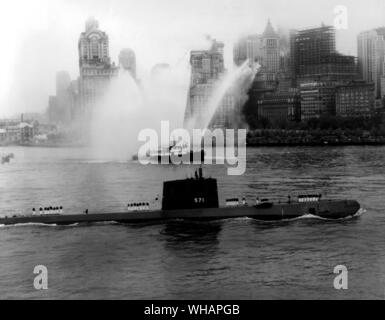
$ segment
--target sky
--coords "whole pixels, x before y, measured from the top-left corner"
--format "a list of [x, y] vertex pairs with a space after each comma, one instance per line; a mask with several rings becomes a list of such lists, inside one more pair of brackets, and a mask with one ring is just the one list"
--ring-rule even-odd
[[190, 50], [204, 49], [208, 47], [207, 35], [225, 42], [225, 59], [227, 66], [231, 63], [232, 45], [239, 35], [245, 34], [262, 33], [269, 17], [274, 27], [286, 30], [320, 26], [322, 22], [332, 25], [335, 19], [334, 8], [339, 5], [346, 5], [348, 16], [348, 29], [337, 31], [337, 47], [341, 53], [356, 55], [356, 37], [359, 32], [385, 25], [385, 0], [200, 0], [32, 0], [0, 0], [0, 30], [2, 42], [0, 49], [0, 60], [2, 64], [0, 75], [0, 117], [10, 117], [22, 112], [43, 112], [47, 107], [49, 95], [53, 95], [55, 90], [55, 73], [66, 69], [74, 80], [79, 74], [77, 45], [80, 33], [84, 30], [86, 19], [92, 16], [99, 20], [100, 28], [108, 33], [110, 40], [110, 54], [113, 61], [117, 61], [119, 52], [123, 48], [131, 48], [136, 52], [139, 77], [144, 76], [157, 63], [168, 63], [172, 66], [187, 64]]

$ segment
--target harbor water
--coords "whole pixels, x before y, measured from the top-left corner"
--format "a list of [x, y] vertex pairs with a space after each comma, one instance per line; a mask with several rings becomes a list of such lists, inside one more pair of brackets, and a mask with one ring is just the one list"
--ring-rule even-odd
[[[226, 198], [245, 197], [250, 204], [257, 198], [286, 199], [288, 195], [322, 193], [324, 197], [333, 199], [346, 198], [358, 200], [364, 209], [358, 217], [337, 221], [330, 221], [309, 217], [288, 221], [270, 223], [244, 219], [207, 222], [174, 221], [165, 223], [126, 225], [111, 223], [65, 226], [27, 225], [0, 227], [0, 299], [101, 299], [359, 299], [385, 299], [385, 147], [335, 147], [247, 148], [247, 172], [241, 176], [228, 176], [225, 165], [204, 166], [205, 175], [217, 178], [221, 205]], [[152, 208], [160, 208], [163, 180], [184, 178], [193, 175], [194, 169], [186, 166], [145, 166], [127, 159], [105, 159], [94, 157], [89, 150], [81, 148], [55, 148], [1, 147], [0, 154], [14, 153], [15, 158], [0, 167], [0, 215], [31, 214], [34, 207], [63, 206], [63, 214], [80, 213], [87, 209], [91, 212], [125, 212], [128, 203], [148, 202]], [[39, 264], [48, 268], [48, 290], [37, 291], [34, 287], [34, 268]], [[337, 265], [345, 265], [348, 271], [348, 290], [336, 290], [332, 284], [336, 276], [333, 272]]]

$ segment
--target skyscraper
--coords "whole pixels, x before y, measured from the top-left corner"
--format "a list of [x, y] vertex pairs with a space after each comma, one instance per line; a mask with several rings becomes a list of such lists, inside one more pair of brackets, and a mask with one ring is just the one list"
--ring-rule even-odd
[[262, 59], [261, 63], [263, 68], [265, 72], [272, 73], [277, 73], [280, 68], [280, 39], [278, 35], [275, 31], [271, 24], [269, 19], [267, 25], [262, 35], [261, 40], [261, 45]]
[[384, 100], [385, 94], [385, 59], [384, 59], [382, 72], [381, 81], [381, 98], [383, 98]]
[[253, 34], [255, 35], [250, 35], [247, 37], [246, 44], [246, 54], [247, 58], [249, 61], [249, 63], [261, 63], [263, 58], [262, 49], [262, 40], [261, 35], [257, 34]]
[[122, 69], [130, 72], [131, 75], [135, 80], [136, 76], [136, 59], [135, 52], [131, 49], [122, 49], [119, 55], [119, 65]]
[[385, 92], [381, 92], [381, 79], [384, 75], [385, 41], [385, 27], [362, 32], [358, 36], [358, 66], [360, 74], [363, 79], [368, 82], [374, 82], [375, 86], [375, 92], [376, 98], [380, 98], [384, 96]]
[[297, 30], [292, 30], [290, 34], [290, 39], [292, 70], [294, 77], [300, 77], [308, 74], [317, 73], [317, 69], [322, 60], [336, 52], [335, 31], [334, 27], [324, 25], [318, 28], [308, 29], [299, 31]]
[[342, 117], [370, 117], [373, 113], [375, 105], [374, 88], [374, 83], [368, 83], [364, 81], [354, 81], [352, 82], [341, 86], [337, 86], [336, 91], [336, 115]]
[[224, 43], [214, 40], [209, 50], [192, 51], [190, 56], [191, 70], [191, 84], [194, 85], [207, 83], [209, 79], [218, 79], [224, 71], [224, 62], [223, 53]]
[[111, 78], [117, 75], [118, 69], [115, 64], [111, 64], [109, 53], [109, 39], [107, 34], [99, 29], [99, 25], [98, 21], [91, 17], [86, 23], [85, 32], [81, 33], [78, 46], [79, 52], [79, 58], [80, 76], [79, 81], [80, 103], [80, 115], [86, 119], [90, 119], [95, 105], [100, 98], [105, 92], [110, 82]]
[[234, 44], [233, 51], [233, 59], [234, 63], [238, 66], [242, 65], [246, 60], [249, 60], [249, 63], [259, 62], [260, 63], [262, 59], [262, 51], [261, 53], [262, 46], [262, 42], [261, 35], [255, 34], [249, 35], [241, 38]]
[[243, 64], [248, 58], [247, 45], [247, 37], [242, 37], [234, 44], [233, 51], [233, 60], [235, 64], [235, 65], [239, 66]]
[[48, 114], [49, 120], [53, 123], [61, 124], [65, 124], [69, 123], [72, 119], [72, 114], [73, 108], [72, 101], [71, 81], [69, 73], [66, 71], [61, 71], [56, 73], [56, 95], [49, 98], [49, 105]]
[[322, 25], [322, 27], [303, 30], [292, 30], [290, 34], [291, 69], [292, 75], [297, 81], [297, 84], [305, 83], [311, 81], [350, 81], [357, 78], [356, 57], [343, 55], [337, 52], [336, 48], [335, 31], [335, 27]]
[[185, 128], [203, 128], [205, 121], [206, 121], [205, 116], [207, 111], [209, 100], [218, 81], [223, 75], [225, 71], [224, 65], [223, 50], [224, 47], [223, 43], [213, 40], [210, 50], [192, 51], [190, 55], [191, 72], [190, 87], [188, 95], [187, 104], [185, 113], [184, 124]]
[[56, 74], [56, 95], [64, 95], [70, 85], [71, 79], [69, 73], [66, 71], [61, 71]]
[[250, 35], [240, 38], [235, 44], [233, 50], [233, 55], [234, 63], [239, 66], [248, 59], [251, 64], [256, 62], [263, 66], [264, 71], [275, 73], [279, 71], [280, 65], [280, 38], [272, 26], [272, 25], [269, 19], [263, 33]]
[[326, 115], [335, 115], [335, 96], [336, 86], [328, 81], [323, 82], [319, 81], [320, 82], [312, 82], [304, 83], [300, 85], [301, 102], [301, 109], [300, 113], [302, 122], [304, 120], [308, 120], [312, 118], [319, 118]]
[[86, 22], [85, 32], [81, 33], [79, 41], [79, 59], [80, 67], [84, 67], [88, 65], [97, 65], [95, 64], [110, 65], [109, 48], [109, 39], [107, 34], [99, 29], [99, 24], [97, 20], [93, 18], [89, 18]]

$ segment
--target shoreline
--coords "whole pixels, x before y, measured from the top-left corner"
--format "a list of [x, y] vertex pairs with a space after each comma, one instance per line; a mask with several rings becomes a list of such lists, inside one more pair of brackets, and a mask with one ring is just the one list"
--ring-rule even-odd
[[[247, 141], [246, 148], [267, 147], [333, 147], [362, 146], [385, 146], [385, 141], [373, 142], [366, 141], [360, 142], [298, 142], [253, 142]], [[29, 145], [11, 144], [6, 145], [0, 145], [0, 148], [15, 147], [38, 148], [52, 149], [71, 148], [89, 148], [85, 145], [70, 145], [72, 144], [64, 145]]]
[[[341, 137], [331, 136], [316, 136], [309, 133], [288, 136], [287, 134], [282, 135], [283, 132], [273, 132], [256, 134], [252, 131], [247, 134], [246, 145], [248, 147], [324, 147], [333, 146], [331, 147], [342, 146], [385, 146], [385, 136], [370, 136], [366, 137], [358, 136], [345, 136]], [[5, 144], [0, 144], [0, 148], [15, 147], [40, 148], [86, 148], [90, 147], [89, 145], [80, 143], [48, 143], [44, 144], [22, 143], [9, 143]], [[215, 146], [215, 142], [213, 142], [213, 146]]]
[[314, 146], [385, 146], [385, 136], [381, 134], [371, 133], [367, 131], [354, 132], [334, 131], [313, 131], [291, 130], [253, 130], [248, 132], [246, 142], [248, 146], [260, 147], [262, 146], [267, 147], [272, 146], [276, 147], [281, 146], [305, 146], [309, 147]]
[[308, 142], [304, 143], [294, 142], [293, 143], [287, 142], [247, 142], [247, 147], [334, 147], [341, 146], [339, 147], [354, 146], [385, 146], [385, 141], [380, 141], [382, 142], [353, 142], [349, 143], [345, 142]]
[[5, 145], [0, 144], [0, 147], [19, 147], [38, 148], [87, 148], [87, 145], [77, 144], [70, 144], [72, 143], [64, 144], [54, 144], [56, 143], [48, 144], [23, 144], [17, 143], [15, 144], [3, 144]]

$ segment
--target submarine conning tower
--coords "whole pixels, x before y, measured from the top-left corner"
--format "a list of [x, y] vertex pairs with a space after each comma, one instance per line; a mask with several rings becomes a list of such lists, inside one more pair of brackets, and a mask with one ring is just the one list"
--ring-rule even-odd
[[163, 187], [162, 210], [175, 210], [188, 209], [211, 208], [218, 208], [219, 206], [217, 180], [212, 178], [204, 178], [202, 168], [199, 168], [199, 170], [195, 172], [195, 177], [182, 180], [168, 181], [163, 183]]

